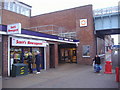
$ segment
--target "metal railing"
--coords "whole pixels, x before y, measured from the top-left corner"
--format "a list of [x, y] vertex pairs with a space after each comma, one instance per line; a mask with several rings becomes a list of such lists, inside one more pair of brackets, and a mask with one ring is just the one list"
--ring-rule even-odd
[[119, 8], [117, 7], [119, 6], [113, 6], [115, 7], [111, 7], [99, 9], [93, 10], [93, 15], [96, 16], [108, 14], [111, 14], [120, 12]]
[[70, 30], [68, 30], [64, 27], [59, 26], [55, 25], [40, 25], [42, 26], [37, 26], [28, 28], [24, 28], [24, 29], [28, 29], [39, 32], [44, 33], [50, 34], [53, 35], [57, 35], [57, 36], [69, 38], [76, 39], [76, 35], [77, 37], [76, 32], [67, 32]]

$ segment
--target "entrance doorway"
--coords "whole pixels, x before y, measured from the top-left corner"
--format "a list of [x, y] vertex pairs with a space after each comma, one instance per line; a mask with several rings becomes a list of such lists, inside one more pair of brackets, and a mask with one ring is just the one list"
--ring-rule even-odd
[[50, 60], [49, 64], [50, 62], [50, 68], [55, 68], [55, 54], [54, 50], [55, 52], [54, 45], [55, 44], [50, 44], [49, 48], [50, 52], [49, 50]]
[[76, 45], [70, 44], [60, 44], [59, 47], [59, 51], [58, 49], [59, 53], [58, 51], [59, 59], [59, 63], [77, 63], [77, 57], [76, 52], [77, 50]]

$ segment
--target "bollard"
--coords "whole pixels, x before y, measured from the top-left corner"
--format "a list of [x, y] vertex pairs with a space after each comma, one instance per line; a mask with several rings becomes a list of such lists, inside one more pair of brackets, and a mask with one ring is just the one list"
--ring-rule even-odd
[[103, 73], [108, 74], [112, 74], [112, 67], [111, 63], [113, 62], [109, 61], [106, 61], [105, 68], [105, 72]]
[[116, 82], [119, 82], [119, 67], [116, 67]]

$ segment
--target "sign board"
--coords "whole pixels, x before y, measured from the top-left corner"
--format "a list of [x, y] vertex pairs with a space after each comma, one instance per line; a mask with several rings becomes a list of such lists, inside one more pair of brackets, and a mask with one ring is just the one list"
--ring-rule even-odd
[[87, 26], [87, 19], [80, 19], [80, 27], [84, 27]]
[[28, 46], [41, 47], [46, 47], [46, 45], [49, 44], [45, 41], [39, 40], [28, 39], [20, 38], [12, 37], [12, 46]]
[[11, 24], [7, 25], [7, 33], [10, 34], [20, 34], [21, 32], [21, 23], [17, 23], [15, 24]]

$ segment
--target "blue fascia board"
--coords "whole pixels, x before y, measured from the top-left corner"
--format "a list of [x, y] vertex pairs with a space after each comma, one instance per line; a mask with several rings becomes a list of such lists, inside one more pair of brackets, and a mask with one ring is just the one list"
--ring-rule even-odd
[[[23, 29], [21, 30], [21, 34], [29, 35], [41, 37], [53, 39], [66, 41], [75, 42], [79, 42], [79, 40], [71, 39], [57, 36], [43, 33], [29, 30]], [[3, 31], [7, 32], [7, 26], [5, 25], [0, 25], [0, 30]]]

